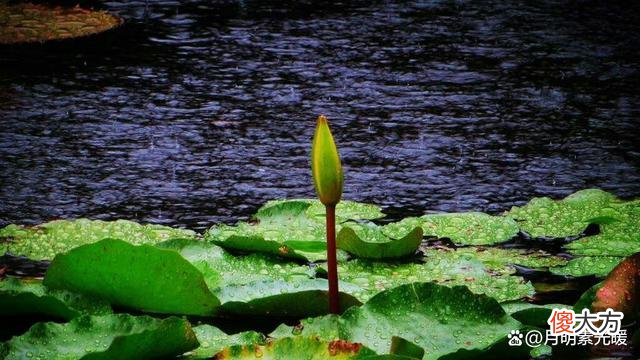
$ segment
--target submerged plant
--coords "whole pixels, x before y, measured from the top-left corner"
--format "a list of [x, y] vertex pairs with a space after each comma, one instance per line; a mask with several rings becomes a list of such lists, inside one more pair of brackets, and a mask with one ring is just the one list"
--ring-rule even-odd
[[338, 314], [340, 307], [339, 303], [336, 248], [335, 223], [335, 208], [341, 198], [343, 187], [343, 174], [339, 154], [328, 124], [326, 117], [322, 115], [318, 118], [312, 145], [311, 164], [315, 188], [320, 201], [324, 204], [326, 212], [327, 260], [328, 264], [329, 300], [330, 313]]

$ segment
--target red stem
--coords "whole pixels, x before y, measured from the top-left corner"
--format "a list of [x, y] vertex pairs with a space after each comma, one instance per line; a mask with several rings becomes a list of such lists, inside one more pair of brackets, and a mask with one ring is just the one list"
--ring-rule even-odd
[[326, 206], [327, 249], [328, 269], [329, 297], [329, 311], [333, 314], [339, 314], [340, 310], [338, 288], [337, 264], [336, 251], [335, 220], [335, 206]]

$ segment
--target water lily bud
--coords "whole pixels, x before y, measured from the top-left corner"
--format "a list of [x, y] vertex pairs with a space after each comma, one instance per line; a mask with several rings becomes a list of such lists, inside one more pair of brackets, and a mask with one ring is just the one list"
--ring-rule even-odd
[[311, 159], [312, 172], [315, 188], [319, 198], [322, 203], [327, 206], [334, 206], [340, 201], [343, 188], [343, 174], [339, 154], [328, 124], [326, 117], [321, 115], [318, 119], [313, 141]]

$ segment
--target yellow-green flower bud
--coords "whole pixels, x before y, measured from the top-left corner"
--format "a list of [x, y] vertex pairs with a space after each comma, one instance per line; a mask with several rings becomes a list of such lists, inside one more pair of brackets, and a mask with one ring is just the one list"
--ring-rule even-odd
[[319, 198], [322, 203], [327, 206], [334, 206], [340, 201], [343, 188], [343, 174], [339, 154], [328, 124], [326, 117], [322, 115], [318, 118], [312, 145], [311, 164], [315, 188]]

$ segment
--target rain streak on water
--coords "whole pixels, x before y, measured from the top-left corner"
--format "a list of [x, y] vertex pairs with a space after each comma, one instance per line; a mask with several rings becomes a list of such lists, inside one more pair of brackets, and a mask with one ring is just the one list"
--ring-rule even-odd
[[0, 226], [12, 222], [33, 224], [57, 218], [127, 219], [204, 229], [216, 222], [232, 223], [253, 213], [261, 203], [273, 198], [314, 196], [308, 154], [316, 115], [323, 113], [329, 117], [345, 166], [345, 198], [380, 204], [395, 218], [420, 214], [429, 210], [502, 212], [535, 196], [562, 196], [586, 187], [600, 187], [625, 197], [640, 195], [640, 95], [638, 90], [640, 55], [639, 6], [607, 1], [412, 1], [359, 1], [338, 5], [316, 2], [247, 1], [242, 7], [210, 1], [129, 1], [104, 3], [105, 7], [127, 19], [127, 24], [112, 34], [60, 50], [0, 50]]

